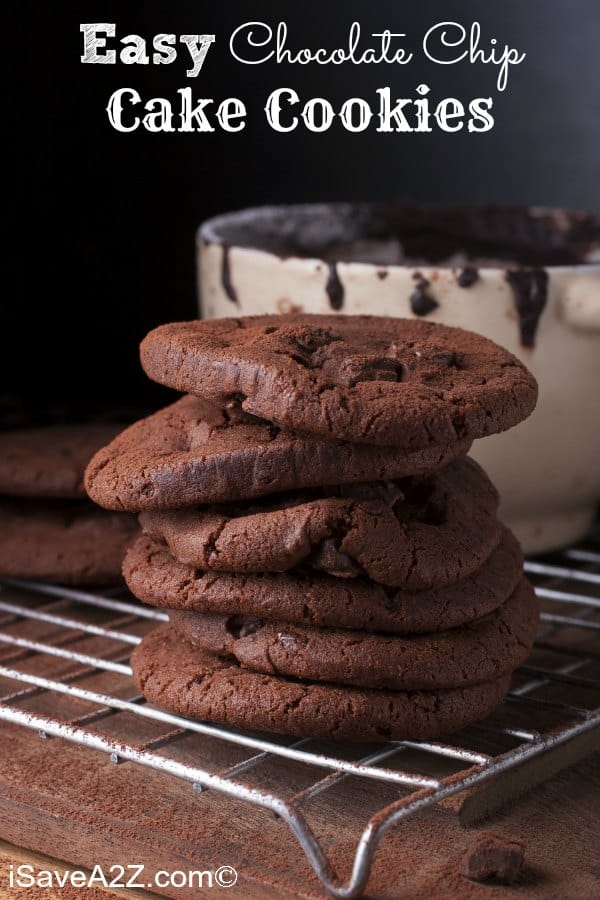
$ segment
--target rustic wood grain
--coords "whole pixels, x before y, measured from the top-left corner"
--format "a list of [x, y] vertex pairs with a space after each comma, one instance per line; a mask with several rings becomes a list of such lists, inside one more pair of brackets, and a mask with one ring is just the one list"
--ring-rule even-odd
[[[240, 805], [211, 790], [198, 796], [175, 779], [133, 764], [112, 765], [105, 755], [57, 740], [45, 741], [19, 726], [3, 725], [0, 734], [0, 758], [4, 762], [0, 776], [0, 838], [78, 866], [145, 863], [148, 871], [215, 868], [224, 863], [237, 867], [240, 879], [232, 894], [253, 900], [280, 897], [316, 898], [325, 896], [288, 829], [261, 810]], [[493, 829], [525, 840], [527, 868], [519, 892], [522, 897], [592, 900], [600, 894], [600, 871], [595, 857], [600, 838], [600, 756], [596, 756], [557, 776], [494, 820]], [[383, 839], [366, 894], [373, 898], [465, 897], [482, 898], [497, 896], [499, 888], [473, 884], [457, 874], [460, 859], [478, 829], [464, 829], [450, 812], [438, 808], [398, 826]], [[321, 823], [321, 837], [344, 876], [348, 873], [357, 832], [352, 822], [370, 813], [369, 785], [358, 791], [350, 780], [328, 802], [328, 820]], [[212, 895], [210, 890], [189, 892], [175, 888], [164, 895], [183, 898]]]

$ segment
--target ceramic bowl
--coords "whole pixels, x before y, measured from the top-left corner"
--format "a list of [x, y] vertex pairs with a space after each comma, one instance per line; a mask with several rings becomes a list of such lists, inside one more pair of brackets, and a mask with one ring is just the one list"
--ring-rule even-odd
[[539, 381], [539, 402], [530, 419], [506, 433], [475, 442], [471, 454], [484, 466], [502, 494], [501, 516], [516, 532], [527, 552], [550, 550], [581, 537], [592, 523], [600, 493], [600, 218], [594, 214], [523, 208], [435, 209], [399, 204], [379, 205], [317, 204], [258, 208], [226, 214], [205, 222], [198, 231], [198, 274], [201, 311], [205, 317], [297, 312], [415, 316], [476, 331], [495, 340], [521, 358]]

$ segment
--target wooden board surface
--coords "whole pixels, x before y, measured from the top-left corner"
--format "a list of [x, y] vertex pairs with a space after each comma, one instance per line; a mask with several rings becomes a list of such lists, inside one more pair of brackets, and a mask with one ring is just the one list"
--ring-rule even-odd
[[[149, 880], [157, 869], [178, 870], [216, 869], [219, 865], [233, 865], [240, 877], [231, 894], [247, 898], [316, 898], [325, 896], [288, 828], [262, 811], [236, 803], [210, 790], [199, 795], [174, 778], [130, 764], [112, 765], [105, 755], [57, 740], [45, 741], [19, 726], [2, 726], [0, 736], [0, 838], [18, 846], [31, 849], [81, 867], [145, 864]], [[600, 872], [596, 852], [600, 842], [600, 756], [596, 755], [553, 778], [484, 827], [525, 840], [527, 866], [518, 894], [523, 897], [592, 900], [600, 895]], [[377, 898], [463, 897], [482, 898], [498, 896], [499, 888], [472, 884], [457, 874], [460, 858], [481, 828], [463, 828], [450, 811], [437, 808], [392, 830], [381, 843], [366, 896]], [[373, 798], [347, 784], [328, 805], [328, 821], [322, 823], [321, 836], [343, 875], [347, 874], [356, 836], [355, 820], [368, 816]], [[0, 888], [7, 897], [7, 869], [15, 859], [5, 845], [0, 853]], [[172, 897], [210, 896], [211, 891], [170, 890], [163, 893]], [[77, 897], [87, 896], [79, 888]]]

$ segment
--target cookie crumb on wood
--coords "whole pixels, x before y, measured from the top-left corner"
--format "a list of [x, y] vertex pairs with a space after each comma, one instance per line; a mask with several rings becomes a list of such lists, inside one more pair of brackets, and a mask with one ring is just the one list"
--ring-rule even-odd
[[463, 876], [478, 881], [494, 879], [505, 884], [513, 884], [518, 878], [522, 869], [524, 858], [524, 843], [511, 837], [485, 832], [478, 836], [476, 840], [463, 857], [460, 871]]

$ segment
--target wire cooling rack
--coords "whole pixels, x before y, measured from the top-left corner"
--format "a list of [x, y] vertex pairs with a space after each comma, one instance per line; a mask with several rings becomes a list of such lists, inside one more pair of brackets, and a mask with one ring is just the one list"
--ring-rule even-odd
[[[154, 709], [135, 691], [127, 656], [146, 631], [167, 617], [162, 611], [144, 607], [124, 592], [94, 594], [43, 584], [12, 580], [3, 581], [0, 593], [0, 719], [37, 730], [41, 737], [57, 737], [109, 754], [114, 763], [129, 761], [187, 781], [199, 795], [208, 788], [269, 811], [289, 826], [326, 891], [336, 898], [351, 898], [360, 895], [366, 885], [375, 853], [384, 834], [402, 820], [453, 795], [476, 788], [531, 759], [540, 756], [600, 729], [600, 534], [598, 530], [582, 544], [550, 556], [526, 561], [525, 568], [543, 604], [542, 622], [530, 660], [515, 674], [512, 687], [502, 706], [485, 721], [453, 735], [448, 741], [424, 742], [407, 741], [373, 745], [320, 744], [312, 740], [290, 740], [214, 726]], [[378, 808], [358, 835], [352, 870], [346, 881], [338, 876], [305, 812], [310, 804], [325, 804], [332, 789], [351, 777], [394, 786], [393, 800]], [[176, 747], [181, 738], [192, 735], [197, 740], [236, 747], [243, 759], [227, 769], [219, 768], [217, 750], [214, 767], [196, 767], [177, 759]], [[269, 792], [251, 782], [260, 769], [279, 759], [309, 767], [311, 777], [305, 787], [290, 794]], [[126, 733], [102, 732], [103, 720], [115, 720], [123, 711], [154, 724], [157, 732], [141, 743]], [[60, 713], [48, 713], [53, 698]], [[36, 698], [47, 701], [35, 710]]]

